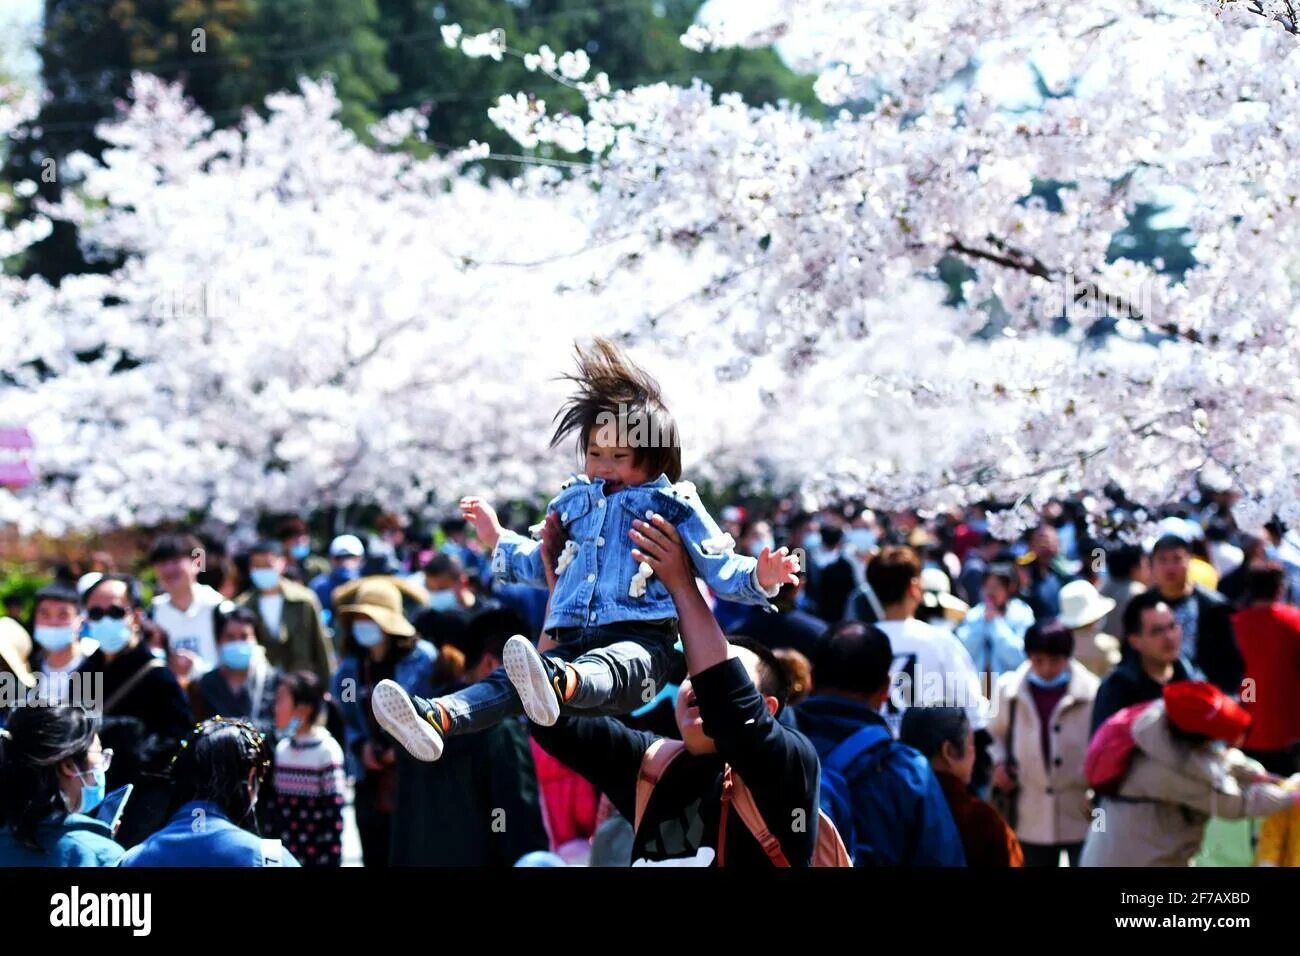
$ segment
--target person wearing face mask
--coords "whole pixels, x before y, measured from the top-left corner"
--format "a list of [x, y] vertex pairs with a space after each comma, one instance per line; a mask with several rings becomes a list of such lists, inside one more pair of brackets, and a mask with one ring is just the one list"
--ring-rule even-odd
[[998, 704], [989, 728], [993, 740], [991, 752], [995, 765], [993, 783], [1013, 810], [1011, 822], [1024, 850], [1026, 866], [1056, 866], [1064, 850], [1072, 867], [1077, 865], [1092, 819], [1084, 762], [1090, 735], [1090, 717], [1100, 683], [1098, 677], [1072, 656], [1076, 645], [1072, 631], [1061, 622], [1037, 622], [1025, 633], [1024, 646], [1028, 661], [998, 681]]
[[77, 672], [82, 689], [102, 681], [103, 739], [118, 755], [107, 780], [111, 790], [132, 782], [136, 787], [128, 804], [116, 839], [129, 847], [156, 828], [166, 810], [165, 767], [176, 746], [194, 722], [188, 699], [166, 662], [153, 654], [141, 637], [142, 605], [138, 580], [126, 575], [109, 573], [94, 584], [85, 594], [84, 614], [92, 638], [98, 642], [98, 650], [81, 664]]
[[330, 563], [320, 555], [313, 554], [310, 533], [307, 525], [300, 517], [290, 517], [281, 522], [276, 531], [276, 537], [286, 557], [285, 577], [296, 583], [304, 584], [321, 574], [329, 575]]
[[432, 697], [434, 668], [439, 653], [433, 645], [420, 637], [403, 613], [403, 595], [420, 604], [426, 599], [425, 591], [396, 576], [365, 577], [335, 591], [339, 624], [343, 635], [341, 660], [331, 686], [332, 695], [342, 709], [345, 747], [350, 772], [356, 782], [354, 806], [364, 865], [375, 867], [389, 866], [390, 835], [396, 795], [397, 760], [391, 739], [377, 723], [370, 701], [375, 686], [382, 680], [394, 680], [407, 694]]
[[316, 596], [326, 625], [333, 628], [335, 611], [333, 596], [336, 589], [361, 577], [361, 570], [365, 554], [365, 547], [357, 535], [343, 534], [334, 538], [329, 549], [331, 569], [328, 573], [322, 573], [311, 580], [309, 586]]
[[315, 673], [323, 683], [328, 682], [334, 668], [333, 648], [322, 618], [320, 603], [313, 591], [284, 578], [286, 559], [279, 542], [262, 540], [252, 548], [248, 556], [251, 589], [238, 597], [235, 604], [249, 610], [255, 616], [257, 641], [264, 647], [268, 663], [284, 672], [306, 669]]
[[55, 706], [18, 708], [0, 733], [0, 867], [79, 867], [115, 865], [124, 853], [122, 847], [113, 840], [110, 825], [92, 816], [106, 794], [105, 775], [112, 762], [113, 751], [104, 749], [98, 736], [99, 721], [80, 708]]
[[250, 609], [227, 603], [218, 609], [221, 619], [218, 641], [218, 666], [191, 685], [190, 696], [195, 718], [201, 721], [217, 715], [245, 719], [268, 737], [275, 733], [275, 704], [280, 672], [268, 663], [265, 652], [256, 640], [257, 617]]
[[471, 620], [486, 612], [501, 608], [501, 603], [493, 598], [477, 596], [470, 586], [469, 577], [459, 559], [451, 554], [439, 553], [433, 555], [423, 567], [422, 582], [428, 593], [428, 608], [414, 617], [413, 624], [421, 636], [439, 646], [448, 642], [458, 645], [463, 642]]
[[325, 707], [325, 687], [311, 671], [297, 671], [284, 676], [277, 689], [274, 705], [275, 727], [279, 739], [275, 749], [272, 776], [274, 795], [267, 800], [264, 832], [279, 838], [305, 867], [339, 867], [342, 857], [344, 790], [344, 754], [341, 746], [320, 723]]
[[86, 658], [95, 652], [97, 645], [93, 639], [81, 636], [86, 624], [80, 610], [80, 597], [75, 588], [56, 581], [37, 590], [34, 600], [32, 636], [36, 645], [28, 662], [33, 672], [41, 674], [44, 693], [55, 703], [68, 703], [72, 675]]
[[124, 855], [119, 865], [126, 867], [250, 867], [269, 866], [298, 867], [301, 863], [276, 839], [264, 839], [258, 835], [256, 811], [262, 782], [272, 757], [265, 737], [245, 721], [216, 718], [202, 722], [187, 738], [170, 766], [174, 811], [164, 827]]

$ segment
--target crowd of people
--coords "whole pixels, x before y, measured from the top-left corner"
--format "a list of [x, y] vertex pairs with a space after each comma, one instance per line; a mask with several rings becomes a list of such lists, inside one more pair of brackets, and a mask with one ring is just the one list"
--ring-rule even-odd
[[[761, 516], [730, 505], [719, 521], [741, 553], [758, 554], [783, 540], [804, 550], [806, 572], [779, 590], [768, 609], [730, 603], [688, 576], [734, 667], [717, 696], [734, 703], [743, 675], [754, 680], [772, 720], [765, 730], [792, 742], [769, 786], [793, 789], [771, 816], [786, 819], [813, 777], [809, 813], [823, 806], [857, 865], [1073, 865], [1300, 862], [1300, 820], [1294, 775], [1300, 732], [1300, 610], [1290, 601], [1300, 576], [1300, 552], [1279, 526], [1243, 531], [1215, 503], [1165, 519], [1153, 542], [1094, 544], [1063, 510], [1013, 544], [992, 538], [978, 509], [950, 515], [880, 514], [851, 506], [797, 514], [783, 501]], [[438, 763], [416, 760], [382, 728], [369, 700], [384, 679], [427, 700], [478, 685], [500, 669], [510, 637], [544, 633], [546, 592], [494, 580], [491, 554], [458, 517], [421, 540], [388, 515], [373, 535], [339, 534], [318, 557], [305, 523], [294, 517], [236, 557], [214, 561], [211, 545], [183, 532], [158, 536], [142, 561], [156, 591], [147, 603], [139, 577], [107, 568], [62, 567], [34, 596], [24, 618], [0, 618], [0, 669], [43, 697], [7, 702], [0, 739], [0, 864], [124, 865], [219, 859], [239, 847], [254, 862], [277, 840], [284, 860], [329, 867], [341, 863], [345, 804], [352, 804], [365, 865], [481, 865], [641, 862], [675, 859], [689, 841], [634, 837], [637, 773], [620, 774], [659, 738], [692, 740], [680, 689], [692, 686], [687, 612], [677, 603], [686, 655], [631, 715], [566, 717], [549, 728], [516, 717], [449, 739]], [[1127, 771], [1116, 786], [1096, 788], [1085, 771], [1090, 742], [1119, 717], [1132, 736]], [[177, 754], [200, 754], [215, 733], [229, 753], [179, 800]], [[92, 813], [101, 799], [129, 783], [132, 793], [112, 830]], [[214, 822], [209, 848], [192, 846], [182, 837], [197, 806]], [[71, 706], [82, 675], [102, 675], [97, 711]], [[768, 778], [750, 770], [759, 795]]]
[[1147, 538], [1110, 531], [1139, 509], [1108, 488], [1105, 510], [1093, 499], [1054, 501], [1017, 541], [999, 540], [983, 506], [938, 513], [879, 513], [852, 501], [809, 510], [795, 499], [727, 505], [715, 520], [682, 472], [678, 447], [634, 447], [600, 423], [648, 415], [655, 435], [675, 429], [652, 380], [607, 342], [580, 356], [577, 396], [562, 410], [556, 440], [576, 434], [584, 464], [532, 526], [474, 496], [434, 529], [382, 514], [371, 532], [318, 538], [299, 516], [237, 549], [181, 531], [161, 534], [119, 570], [106, 554], [54, 570], [49, 582], [0, 622], [0, 685], [27, 689], [0, 702], [0, 865], [340, 865], [350, 809], [364, 865], [1075, 866], [1300, 863], [1300, 547], [1281, 524], [1238, 528], [1231, 493], [1202, 488], [1166, 509]]

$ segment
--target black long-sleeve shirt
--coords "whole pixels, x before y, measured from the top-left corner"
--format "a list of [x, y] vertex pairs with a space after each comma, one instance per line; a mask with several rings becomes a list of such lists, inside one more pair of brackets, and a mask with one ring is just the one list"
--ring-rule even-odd
[[[819, 764], [815, 748], [805, 736], [773, 719], [740, 660], [729, 659], [691, 678], [705, 731], [716, 743], [717, 754], [697, 755], [686, 752], [673, 761], [651, 797], [633, 844], [634, 861], [694, 860], [686, 865], [712, 865], [716, 860], [724, 769], [728, 763], [750, 790], [766, 824], [793, 866], [808, 865], [817, 836]], [[634, 819], [637, 780], [644, 754], [656, 738], [650, 733], [632, 730], [613, 718], [563, 717], [551, 728], [531, 725], [535, 739], [549, 753], [587, 778], [630, 820]], [[726, 865], [768, 867], [770, 861], [732, 806], [726, 837]]]
[[[1090, 737], [1094, 735], [1103, 722], [1118, 711], [1135, 704], [1161, 699], [1164, 687], [1144, 671], [1136, 654], [1131, 652], [1101, 682], [1094, 700], [1091, 718]], [[1183, 657], [1174, 663], [1173, 675], [1170, 682], [1203, 679], [1203, 675], [1188, 663]]]

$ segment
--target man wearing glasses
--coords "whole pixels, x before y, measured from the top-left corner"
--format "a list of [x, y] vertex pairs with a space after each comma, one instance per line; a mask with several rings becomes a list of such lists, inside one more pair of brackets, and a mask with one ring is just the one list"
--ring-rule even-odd
[[1131, 705], [1160, 699], [1165, 685], [1175, 681], [1204, 679], [1199, 671], [1182, 656], [1182, 631], [1171, 607], [1157, 590], [1149, 590], [1132, 599], [1124, 612], [1125, 647], [1123, 659], [1101, 683], [1094, 702], [1090, 734], [1094, 734], [1108, 717]]
[[141, 638], [141, 597], [137, 579], [121, 574], [107, 574], [91, 586], [84, 595], [84, 615], [92, 638], [98, 642], [98, 650], [80, 666], [79, 676], [102, 674], [102, 700], [94, 702], [104, 719], [101, 737], [106, 747], [111, 746], [117, 756], [107, 777], [110, 791], [130, 783], [135, 785], [117, 840], [129, 848], [164, 822], [167, 805], [166, 768], [177, 746], [194, 722], [186, 696], [164, 660], [156, 657]]

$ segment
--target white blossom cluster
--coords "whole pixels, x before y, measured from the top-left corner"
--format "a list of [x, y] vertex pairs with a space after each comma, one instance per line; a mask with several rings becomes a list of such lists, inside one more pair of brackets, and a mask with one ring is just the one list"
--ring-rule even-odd
[[[60, 287], [0, 277], [0, 416], [35, 432], [37, 484], [18, 494], [0, 492], [0, 519], [47, 529], [151, 522], [201, 511], [231, 520], [264, 510], [367, 501], [405, 510], [444, 507], [466, 492], [546, 498], [573, 467], [571, 450], [546, 447], [575, 340], [612, 334], [661, 379], [681, 432], [688, 477], [823, 494], [861, 493], [876, 504], [941, 507], [992, 497], [1016, 504], [990, 519], [1008, 535], [1047, 497], [1117, 481], [1137, 500], [1164, 501], [1205, 470], [1246, 494], [1244, 513], [1300, 520], [1297, 301], [1300, 237], [1300, 43], [1282, 7], [1223, 0], [1099, 0], [1086, 6], [1016, 0], [920, 5], [893, 0], [768, 0], [740, 31], [712, 21], [684, 38], [698, 48], [767, 44], [801, 30], [797, 54], [836, 113], [821, 123], [786, 105], [755, 107], [701, 84], [614, 89], [584, 53], [546, 50], [517, 55], [584, 94], [586, 115], [553, 115], [528, 91], [501, 99], [490, 115], [524, 146], [567, 150], [581, 167], [566, 181], [543, 170], [509, 183], [482, 180], [483, 147], [421, 161], [394, 147], [424, 133], [418, 115], [387, 117], [368, 146], [337, 123], [337, 99], [326, 83], [271, 98], [269, 115], [220, 132], [169, 85], [139, 76], [125, 115], [101, 132], [111, 147], [101, 163], [70, 163], [84, 178], [54, 215], [77, 221], [91, 251], [127, 257], [113, 274], [69, 277]], [[1195, 267], [1178, 281], [1144, 264], [1106, 258], [1113, 236], [1136, 206], [1174, 191], [1184, 195]], [[973, 268], [961, 306], [946, 305], [934, 270], [948, 256]], [[499, 32], [467, 37], [447, 26], [442, 39], [474, 56], [515, 55]], [[0, 230], [0, 255], [19, 251], [50, 227], [43, 215]], [[1086, 337], [1099, 298], [1126, 318], [1104, 345]], [[1035, 180], [1059, 183], [1060, 210], [1027, 197]], [[1037, 89], [1030, 104], [1008, 105], [1007, 89]], [[0, 105], [0, 137], [22, 110]]]

